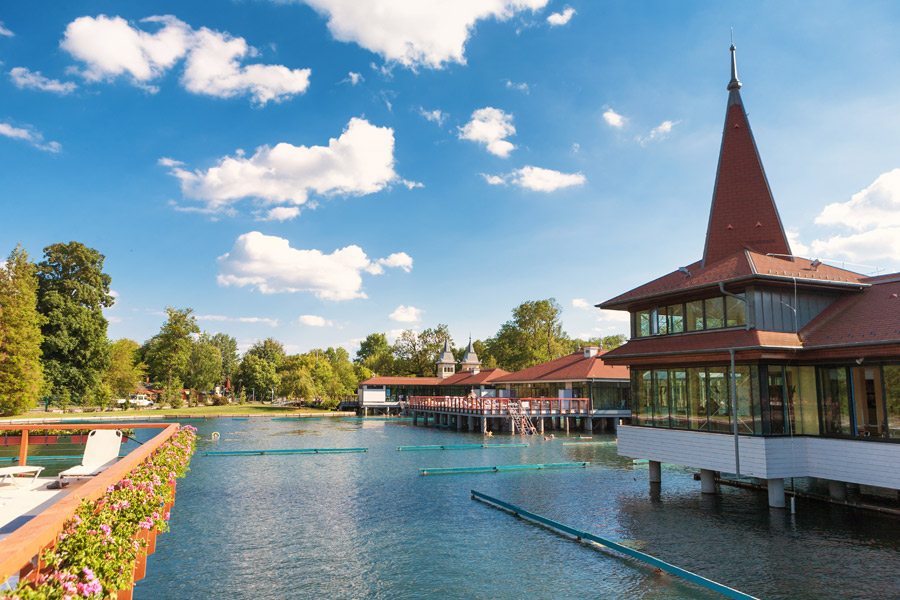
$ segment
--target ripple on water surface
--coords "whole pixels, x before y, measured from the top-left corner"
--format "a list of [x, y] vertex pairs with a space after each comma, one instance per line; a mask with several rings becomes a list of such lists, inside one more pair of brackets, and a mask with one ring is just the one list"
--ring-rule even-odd
[[[762, 598], [806, 599], [896, 597], [900, 584], [900, 527], [897, 519], [811, 503], [799, 503], [797, 516], [767, 509], [765, 494], [724, 487], [717, 496], [702, 496], [689, 468], [664, 467], [662, 491], [653, 495], [647, 487], [647, 467], [618, 456], [614, 446], [562, 446], [565, 435], [549, 441], [529, 437], [529, 447], [459, 451], [397, 452], [396, 446], [485, 443], [480, 435], [412, 427], [409, 422], [316, 421], [302, 424], [257, 420], [235, 424], [223, 419], [200, 424], [201, 439], [187, 478], [180, 481], [169, 533], [160, 536], [145, 577], [135, 588], [135, 600], [233, 598], [268, 600], [292, 598], [453, 599], [585, 598], [702, 599], [721, 597], [640, 564], [515, 519], [469, 498], [472, 488], [569, 525], [628, 542], [657, 557]], [[475, 466], [591, 461], [587, 469], [419, 476], [419, 468]], [[364, 454], [202, 456], [207, 450], [369, 447]], [[486, 443], [508, 443], [513, 439], [499, 435]], [[213, 430], [221, 433], [220, 441], [210, 441]], [[594, 435], [594, 442], [611, 438]]]

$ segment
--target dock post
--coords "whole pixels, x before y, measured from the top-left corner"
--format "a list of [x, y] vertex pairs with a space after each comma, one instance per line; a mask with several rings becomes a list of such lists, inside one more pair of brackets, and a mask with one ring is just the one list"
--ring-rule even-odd
[[844, 482], [833, 480], [829, 480], [829, 495], [832, 499], [840, 501], [845, 501], [847, 497], [847, 487]]
[[649, 482], [652, 484], [657, 483], [661, 483], [661, 463], [658, 461], [648, 460], [649, 472]]
[[541, 417], [538, 418], [539, 426], [538, 424], [539, 430], [539, 432], [542, 436], [545, 432], [545, 419]]
[[593, 431], [593, 422], [592, 417], [588, 416], [588, 417], [584, 418], [584, 431], [589, 433]]
[[568, 416], [561, 418], [564, 419], [565, 423], [565, 431], [568, 435], [570, 427], [570, 419]]
[[458, 431], [462, 431], [465, 427], [464, 418], [462, 415], [456, 415], [456, 419], [457, 423], [456, 423]]
[[482, 434], [486, 435], [488, 431], [487, 422], [487, 417], [482, 416], [481, 418], [480, 416], [480, 423]]
[[708, 469], [701, 469], [700, 473], [701, 481], [701, 493], [706, 494], [716, 494], [715, 481], [715, 472]]
[[768, 495], [768, 500], [770, 508], [785, 508], [784, 480], [781, 478], [777, 478], [773, 479], [767, 479]]
[[364, 407], [363, 412], [364, 413], [363, 416], [366, 417], [368, 416], [368, 408], [366, 407]]
[[467, 421], [467, 430], [471, 432], [472, 431], [474, 431], [475, 427], [475, 417], [471, 416], [466, 417]]

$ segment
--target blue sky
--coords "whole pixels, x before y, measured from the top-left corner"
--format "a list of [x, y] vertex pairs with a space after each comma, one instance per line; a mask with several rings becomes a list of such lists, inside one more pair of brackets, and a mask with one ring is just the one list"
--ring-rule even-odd
[[0, 232], [3, 254], [20, 242], [36, 260], [47, 244], [76, 239], [103, 252], [118, 301], [108, 312], [110, 336], [145, 340], [159, 330], [165, 305], [193, 308], [203, 330], [233, 334], [244, 349], [255, 340], [273, 335], [294, 352], [340, 344], [351, 350], [369, 333], [448, 324], [457, 345], [493, 334], [523, 300], [554, 297], [562, 304], [565, 330], [580, 337], [626, 332], [625, 322], [590, 306], [701, 257], [729, 82], [729, 28], [734, 27], [742, 94], [775, 198], [797, 254], [870, 265], [889, 271], [900, 270], [900, 40], [900, 6], [893, 2], [756, 3], [615, 2], [540, 0], [312, 0], [288, 2], [255, 1], [131, 2], [4, 3], [0, 18], [0, 145], [3, 208]]

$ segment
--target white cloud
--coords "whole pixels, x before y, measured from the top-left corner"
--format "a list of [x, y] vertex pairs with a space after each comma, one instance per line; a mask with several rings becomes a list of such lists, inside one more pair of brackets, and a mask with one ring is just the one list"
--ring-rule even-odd
[[627, 118], [615, 112], [613, 109], [609, 108], [602, 115], [607, 124], [617, 129], [622, 129], [627, 120]]
[[278, 319], [265, 318], [261, 317], [230, 317], [222, 315], [197, 315], [195, 320], [202, 321], [225, 322], [247, 323], [254, 324], [263, 324], [272, 327], [277, 327], [279, 323]]
[[[392, 344], [402, 335], [405, 330], [401, 328], [393, 329], [386, 332], [386, 338], [389, 343]], [[417, 329], [415, 326], [413, 329]]]
[[364, 77], [360, 73], [350, 71], [352, 72], [348, 72], [348, 77], [342, 81], [342, 83], [349, 82], [352, 86], [356, 86], [359, 83], [365, 81]]
[[411, 306], [399, 305], [389, 316], [390, 319], [394, 321], [407, 323], [418, 322], [422, 320], [421, 314], [425, 311]]
[[217, 279], [220, 285], [250, 286], [264, 293], [311, 292], [321, 299], [336, 301], [367, 297], [362, 290], [362, 273], [367, 272], [372, 263], [387, 266], [391, 258], [371, 261], [362, 249], [353, 245], [325, 254], [318, 250], [303, 250], [292, 248], [288, 240], [254, 231], [239, 236], [229, 252], [218, 258], [220, 273]]
[[486, 107], [474, 111], [469, 122], [464, 127], [460, 128], [459, 138], [485, 144], [488, 151], [505, 159], [516, 146], [509, 142], [503, 138], [516, 134], [516, 130], [512, 123], [513, 115], [506, 113], [502, 110], [491, 107]]
[[0, 36], [10, 37], [14, 37], [15, 34], [10, 30], [4, 26], [4, 22], [0, 21]]
[[575, 9], [567, 6], [562, 12], [550, 14], [547, 18], [547, 22], [552, 26], [558, 26], [567, 24], [576, 13]]
[[44, 77], [39, 71], [33, 72], [26, 68], [22, 67], [17, 67], [10, 70], [10, 77], [14, 84], [21, 89], [34, 89], [56, 93], [61, 95], [65, 95], [74, 91], [78, 87], [74, 82], [61, 82], [57, 80]]
[[380, 259], [376, 262], [380, 265], [390, 268], [399, 268], [408, 273], [411, 271], [413, 264], [413, 260], [409, 255], [404, 252], [390, 254], [387, 258]]
[[535, 191], [549, 192], [568, 187], [585, 184], [586, 178], [582, 173], [563, 173], [558, 171], [531, 166], [526, 166], [505, 175], [491, 175], [481, 174], [490, 185], [510, 184]]
[[4, 136], [9, 138], [22, 140], [27, 142], [37, 149], [54, 153], [58, 153], [62, 150], [62, 146], [56, 141], [45, 142], [42, 134], [32, 129], [20, 128], [15, 127], [7, 123], [0, 122], [0, 136]]
[[524, 92], [526, 94], [530, 94], [530, 89], [527, 83], [517, 83], [510, 81], [512, 80], [506, 79], [506, 87], [509, 88]]
[[157, 164], [168, 167], [183, 166], [184, 164], [183, 162], [167, 157], [162, 157], [157, 160]]
[[309, 326], [314, 327], [330, 327], [334, 324], [332, 321], [324, 319], [323, 317], [316, 315], [301, 315], [298, 320], [301, 325]]
[[363, 195], [378, 192], [393, 182], [399, 182], [411, 187], [419, 185], [400, 179], [394, 170], [394, 137], [392, 128], [374, 126], [364, 119], [352, 118], [338, 139], [332, 138], [326, 146], [296, 146], [283, 142], [272, 147], [260, 146], [250, 158], [245, 158], [242, 153], [221, 158], [217, 165], [206, 170], [191, 171], [176, 167], [170, 173], [179, 179], [184, 196], [203, 202], [208, 213], [226, 210], [240, 199], [255, 198], [268, 205], [279, 204], [298, 206], [307, 202], [309, 194], [332, 195], [336, 194]]
[[327, 26], [333, 37], [339, 41], [355, 43], [382, 56], [388, 61], [412, 68], [422, 67], [440, 69], [447, 63], [465, 63], [465, 45], [477, 21], [492, 18], [504, 21], [523, 11], [529, 10], [535, 12], [543, 8], [549, 0], [365, 0], [302, 0], [328, 18]]
[[657, 139], [661, 139], [665, 137], [671, 132], [673, 128], [679, 121], [666, 120], [659, 125], [651, 130], [646, 137], [638, 136], [637, 140], [643, 145], [652, 140]]
[[295, 218], [300, 215], [300, 208], [296, 206], [279, 206], [271, 209], [267, 212], [265, 218], [261, 220], [273, 220], [281, 222]]
[[437, 123], [440, 127], [442, 125], [449, 115], [443, 112], [439, 109], [427, 110], [420, 106], [419, 111], [420, 115], [429, 121]]
[[793, 255], [803, 257], [811, 257], [811, 249], [800, 240], [798, 229], [786, 229], [786, 235]]
[[147, 17], [142, 22], [162, 26], [153, 34], [134, 27], [120, 17], [100, 16], [95, 18], [86, 16], [76, 19], [67, 26], [61, 47], [87, 66], [79, 73], [89, 81], [111, 80], [121, 75], [129, 76], [134, 84], [152, 91], [157, 89], [149, 83], [160, 77], [180, 60], [185, 58], [185, 68], [180, 81], [190, 92], [225, 98], [246, 94], [262, 106], [269, 101], [280, 101], [305, 91], [309, 84], [310, 69], [291, 69], [281, 65], [239, 64], [245, 57], [256, 57], [259, 53], [242, 38], [204, 28], [196, 30], [171, 15]]
[[586, 300], [582, 298], [574, 298], [572, 301], [572, 307], [580, 309], [589, 309], [593, 306]]
[[824, 240], [814, 240], [811, 245], [814, 252], [822, 256], [844, 256], [851, 260], [861, 260], [865, 261], [885, 259], [900, 260], [900, 167], [880, 175], [871, 185], [856, 193], [846, 202], [828, 204], [815, 219], [815, 224], [847, 227], [856, 232], [850, 235], [836, 235]]

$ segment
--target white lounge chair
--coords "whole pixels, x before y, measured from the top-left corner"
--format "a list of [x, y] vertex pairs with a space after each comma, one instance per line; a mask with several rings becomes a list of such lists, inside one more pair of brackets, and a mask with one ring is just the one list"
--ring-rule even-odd
[[27, 485], [29, 487], [34, 484], [44, 467], [22, 465], [20, 466], [0, 467], [0, 484], [6, 483], [7, 479], [14, 483], [19, 487], [27, 487], [25, 486], [20, 486], [16, 481], [16, 475], [30, 473], [34, 475]]
[[122, 439], [122, 432], [118, 430], [92, 430], [88, 436], [81, 465], [70, 468], [59, 473], [58, 485], [51, 484], [53, 488], [67, 486], [66, 478], [79, 478], [95, 476], [117, 462]]

